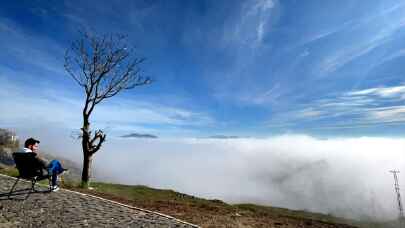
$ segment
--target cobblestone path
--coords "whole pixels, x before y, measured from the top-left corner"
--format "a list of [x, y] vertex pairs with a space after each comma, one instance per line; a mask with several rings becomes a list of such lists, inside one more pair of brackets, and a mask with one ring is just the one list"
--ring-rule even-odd
[[[143, 227], [147, 228], [158, 227], [177, 227], [181, 228], [198, 227], [165, 215], [141, 209], [135, 208], [99, 198], [62, 189], [57, 192], [47, 193], [33, 193], [25, 200], [10, 200], [5, 196], [0, 195], [0, 228], [17, 227], [118, 227]], [[0, 174], [0, 193], [7, 193], [16, 179]], [[20, 181], [17, 186], [18, 189], [28, 188], [30, 184]], [[24, 198], [24, 195], [12, 196], [15, 198]], [[39, 189], [45, 190], [45, 188], [41, 187]]]

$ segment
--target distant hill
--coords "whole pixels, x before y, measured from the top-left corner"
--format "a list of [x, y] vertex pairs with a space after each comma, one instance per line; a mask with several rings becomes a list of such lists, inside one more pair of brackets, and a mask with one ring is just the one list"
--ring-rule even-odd
[[143, 134], [135, 133], [131, 133], [131, 134], [120, 136], [123, 138], [158, 138], [157, 136], [149, 134]]
[[240, 138], [239, 136], [235, 136], [219, 135], [212, 135], [214, 136], [210, 136], [207, 138], [218, 139], [236, 139]]

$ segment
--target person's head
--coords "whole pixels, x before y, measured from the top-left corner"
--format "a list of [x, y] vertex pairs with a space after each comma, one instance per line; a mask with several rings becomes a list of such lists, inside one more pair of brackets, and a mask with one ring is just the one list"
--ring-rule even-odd
[[33, 138], [28, 138], [25, 142], [24, 147], [29, 149], [33, 151], [34, 152], [36, 152], [38, 149], [40, 141]]

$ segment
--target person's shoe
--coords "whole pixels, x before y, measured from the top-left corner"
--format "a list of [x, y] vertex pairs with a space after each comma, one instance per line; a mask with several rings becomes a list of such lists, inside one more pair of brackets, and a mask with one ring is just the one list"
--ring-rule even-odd
[[58, 191], [60, 188], [56, 185], [55, 185], [51, 187], [51, 191], [54, 192]]

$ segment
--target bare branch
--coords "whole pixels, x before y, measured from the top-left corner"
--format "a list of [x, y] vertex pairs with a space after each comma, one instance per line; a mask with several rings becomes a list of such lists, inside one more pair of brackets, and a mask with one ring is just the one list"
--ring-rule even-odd
[[[90, 146], [90, 153], [91, 155], [97, 152], [100, 148], [102, 144], [105, 140], [106, 138], [106, 134], [104, 134], [102, 130], [97, 130], [95, 133], [94, 137], [91, 140], [89, 144]], [[97, 145], [96, 143], [97, 141]]]

